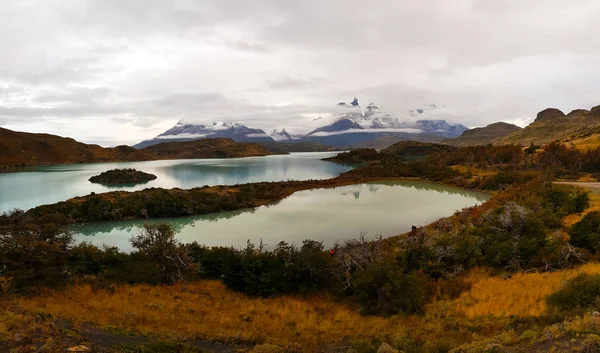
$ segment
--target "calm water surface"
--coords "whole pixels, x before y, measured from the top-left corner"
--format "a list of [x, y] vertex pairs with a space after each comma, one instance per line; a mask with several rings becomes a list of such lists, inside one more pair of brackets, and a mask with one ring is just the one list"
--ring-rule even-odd
[[306, 239], [320, 240], [328, 247], [340, 240], [358, 237], [362, 231], [370, 237], [380, 235], [386, 237], [396, 235], [409, 230], [412, 225], [424, 225], [443, 217], [451, 215], [454, 211], [478, 204], [488, 199], [489, 195], [430, 183], [415, 181], [370, 183], [327, 189], [319, 189], [298, 192], [275, 204], [258, 208], [162, 220], [143, 220], [95, 223], [73, 227], [78, 241], [87, 241], [97, 245], [106, 244], [116, 246], [125, 251], [130, 251], [129, 238], [139, 232], [144, 223], [168, 222], [176, 228], [178, 238], [185, 243], [194, 241], [211, 246], [244, 246], [247, 240], [257, 243], [262, 239], [272, 248], [281, 240], [297, 244]]
[[[325, 153], [294, 153], [289, 155], [227, 159], [166, 160], [160, 161], [109, 163], [80, 164], [33, 167], [18, 173], [0, 173], [0, 213], [15, 208], [27, 209], [41, 205], [59, 202], [73, 197], [86, 195], [92, 192], [99, 193], [118, 190], [134, 191], [151, 187], [174, 188], [190, 188], [208, 185], [226, 185], [267, 181], [322, 179], [331, 178], [349, 170], [349, 167], [320, 160], [334, 155], [338, 152], [327, 152]], [[117, 168], [132, 168], [157, 175], [157, 179], [145, 184], [134, 186], [109, 187], [89, 182], [90, 177], [105, 171]]]

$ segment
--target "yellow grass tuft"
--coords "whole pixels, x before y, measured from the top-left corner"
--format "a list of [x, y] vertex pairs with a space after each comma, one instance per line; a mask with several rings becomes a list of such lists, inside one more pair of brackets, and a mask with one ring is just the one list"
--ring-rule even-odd
[[530, 317], [541, 316], [546, 310], [545, 298], [560, 289], [565, 282], [582, 273], [593, 274], [600, 273], [600, 263], [590, 263], [577, 268], [547, 273], [516, 274], [508, 279], [502, 279], [498, 277], [492, 277], [484, 279], [475, 279], [470, 291], [463, 293], [455, 302], [458, 312], [463, 314], [470, 318], [482, 316], [507, 317], [507, 316]]

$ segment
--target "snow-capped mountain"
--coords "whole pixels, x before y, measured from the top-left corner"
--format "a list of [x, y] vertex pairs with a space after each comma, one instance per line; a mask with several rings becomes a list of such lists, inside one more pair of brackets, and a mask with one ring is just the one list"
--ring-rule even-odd
[[279, 130], [275, 129], [274, 129], [269, 136], [276, 141], [288, 141], [293, 139], [292, 135], [291, 135], [284, 129]]
[[[274, 129], [269, 135], [262, 129], [250, 128], [241, 124], [226, 122], [216, 122], [204, 125], [180, 122], [170, 129], [150, 140], [143, 141], [133, 147], [140, 148], [164, 142], [187, 141], [208, 138], [230, 138], [238, 142], [273, 142], [277, 141], [289, 143], [304, 142], [316, 142], [326, 146], [330, 146], [347, 148], [361, 146], [378, 146], [400, 140], [414, 140], [428, 142], [438, 142], [445, 138], [453, 138], [459, 136], [468, 129], [464, 125], [450, 123], [442, 119], [450, 114], [444, 114], [445, 107], [432, 104], [427, 105], [395, 114], [386, 111], [381, 107], [372, 102], [362, 107], [356, 97], [349, 103], [341, 102], [332, 107], [335, 111], [334, 115], [313, 118], [306, 122], [306, 128], [314, 130], [306, 135], [296, 135], [283, 129]], [[377, 144], [370, 143], [375, 140], [379, 140]]]
[[367, 142], [382, 136], [395, 136], [402, 139], [430, 141], [440, 140], [444, 138], [459, 136], [469, 128], [459, 124], [449, 123], [441, 119], [412, 121], [411, 117], [420, 116], [430, 116], [432, 112], [443, 107], [433, 104], [407, 111], [405, 119], [401, 119], [394, 114], [386, 112], [372, 102], [363, 108], [359, 104], [356, 97], [350, 104], [342, 102], [336, 105], [341, 110], [336, 120], [331, 124], [318, 128], [306, 135], [306, 138], [318, 142], [335, 146], [351, 146]]
[[261, 129], [250, 128], [240, 124], [235, 123], [217, 122], [206, 125], [199, 125], [182, 122], [178, 122], [174, 127], [159, 135], [153, 139], [144, 141], [134, 146], [136, 148], [141, 148], [156, 144], [165, 142], [188, 141], [196, 140], [206, 138], [230, 138], [237, 142], [271, 142], [275, 141]]

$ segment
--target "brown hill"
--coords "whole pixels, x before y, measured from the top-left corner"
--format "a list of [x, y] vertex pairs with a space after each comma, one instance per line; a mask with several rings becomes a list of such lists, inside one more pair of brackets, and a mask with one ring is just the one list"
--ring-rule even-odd
[[442, 144], [421, 142], [413, 141], [401, 141], [386, 148], [381, 151], [382, 154], [386, 154], [393, 155], [397, 157], [424, 157], [436, 152], [447, 152], [455, 150], [454, 147]]
[[538, 113], [534, 122], [525, 128], [515, 132], [496, 141], [495, 144], [512, 144], [529, 145], [530, 143], [543, 144], [558, 140], [564, 142], [570, 142], [589, 138], [594, 135], [600, 134], [600, 105], [593, 108], [589, 111], [581, 109], [575, 110], [566, 115], [561, 111], [554, 108], [550, 108]]
[[471, 129], [466, 131], [459, 137], [451, 139], [446, 139], [442, 142], [452, 146], [461, 147], [492, 144], [499, 140], [522, 129], [515, 125], [503, 122], [497, 122], [484, 127]]
[[79, 142], [73, 139], [47, 134], [39, 134], [20, 132], [0, 128], [0, 170], [6, 170], [18, 167], [36, 165], [127, 161], [139, 161], [163, 159], [200, 158], [220, 158], [258, 156], [262, 156], [270, 154], [264, 147], [250, 143], [239, 144], [229, 139], [210, 139], [195, 141], [188, 143], [179, 143], [175, 142], [156, 145], [151, 148], [138, 150], [128, 146], [120, 146], [112, 148], [106, 148], [96, 145], [90, 145]]
[[229, 138], [219, 138], [215, 139], [208, 139], [185, 142], [168, 142], [150, 146], [140, 150], [155, 156], [156, 159], [186, 159], [209, 158], [234, 158], [256, 156], [264, 156], [272, 154], [265, 147], [256, 143], [238, 143]]

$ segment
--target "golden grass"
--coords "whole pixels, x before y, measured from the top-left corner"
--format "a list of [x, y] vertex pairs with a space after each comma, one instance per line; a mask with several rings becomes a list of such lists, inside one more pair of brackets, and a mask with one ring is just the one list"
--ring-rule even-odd
[[600, 194], [590, 194], [590, 204], [588, 208], [583, 212], [579, 214], [574, 214], [566, 216], [563, 220], [563, 224], [568, 227], [570, 227], [581, 220], [585, 215], [591, 212], [596, 211], [600, 212]]
[[584, 150], [594, 149], [600, 147], [600, 134], [595, 134], [591, 136], [583, 139], [581, 139], [572, 141], [572, 142], [577, 149]]
[[165, 286], [133, 285], [129, 286], [118, 286], [113, 294], [103, 290], [95, 291], [88, 285], [78, 285], [69, 290], [52, 292], [42, 296], [18, 299], [19, 306], [28, 311], [39, 310], [80, 324], [87, 322], [128, 331], [133, 330], [144, 334], [176, 339], [209, 339], [227, 341], [238, 339], [248, 342], [266, 342], [281, 345], [299, 341], [305, 349], [339, 343], [346, 337], [376, 337], [386, 332], [393, 333], [402, 318], [361, 317], [356, 309], [351, 309], [323, 298], [314, 298], [309, 301], [286, 297], [267, 299], [250, 298], [227, 289], [218, 281], [202, 281], [183, 285]]
[[479, 177], [483, 177], [498, 174], [498, 171], [486, 170], [474, 167], [463, 165], [455, 165], [455, 166], [450, 167], [456, 171], [460, 172], [460, 173]]
[[470, 318], [482, 316], [507, 317], [507, 316], [532, 317], [541, 316], [546, 310], [545, 298], [560, 289], [563, 284], [570, 279], [582, 273], [593, 274], [600, 273], [600, 263], [590, 263], [577, 268], [545, 273], [516, 274], [508, 279], [502, 279], [498, 277], [493, 277], [481, 279], [473, 278], [473, 284], [471, 290], [462, 294], [455, 302], [458, 312], [463, 314]]

